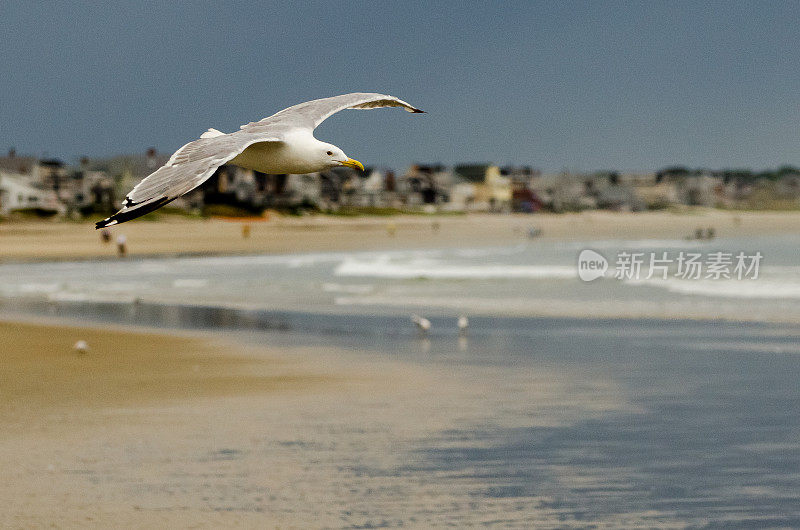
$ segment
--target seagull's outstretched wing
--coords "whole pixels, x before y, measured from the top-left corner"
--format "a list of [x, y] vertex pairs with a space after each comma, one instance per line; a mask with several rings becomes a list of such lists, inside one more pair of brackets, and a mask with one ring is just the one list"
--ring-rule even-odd
[[267, 118], [242, 126], [240, 131], [227, 135], [211, 130], [199, 139], [185, 145], [173, 154], [165, 165], [139, 183], [125, 198], [122, 209], [110, 217], [96, 224], [96, 229], [133, 219], [157, 209], [200, 185], [211, 176], [218, 167], [236, 157], [252, 144], [263, 142], [282, 142], [289, 131], [300, 129], [311, 131], [329, 116], [344, 109], [368, 109], [386, 107], [400, 107], [410, 112], [421, 113], [424, 112], [395, 97], [376, 93], [353, 93], [344, 95], [310, 101], [287, 108]]
[[315, 128], [327, 118], [337, 112], [347, 109], [368, 109], [388, 107], [400, 107], [409, 112], [418, 113], [425, 112], [393, 96], [375, 93], [351, 93], [343, 95], [309, 101], [287, 108], [271, 116], [256, 122], [252, 122], [241, 127], [245, 131], [264, 129], [274, 125], [283, 125], [289, 127], [305, 128], [311, 130]]
[[96, 224], [96, 228], [103, 228], [139, 217], [155, 210], [197, 187], [210, 178], [217, 168], [234, 158], [251, 145], [262, 142], [282, 142], [284, 137], [276, 129], [270, 134], [258, 134], [255, 130], [252, 135], [243, 131], [226, 135], [219, 133], [215, 136], [207, 133], [199, 139], [186, 144], [173, 154], [166, 164], [137, 184], [124, 200], [122, 208], [112, 216]]

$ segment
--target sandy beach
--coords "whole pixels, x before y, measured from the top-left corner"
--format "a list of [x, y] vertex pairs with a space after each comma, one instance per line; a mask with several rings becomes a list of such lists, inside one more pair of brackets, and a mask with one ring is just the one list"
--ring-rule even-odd
[[[508, 525], [512, 527], [678, 527], [730, 520], [792, 525], [797, 487], [794, 466], [771, 465], [774, 447], [796, 447], [796, 327], [778, 325], [773, 313], [789, 313], [793, 305], [732, 299], [734, 324], [724, 324], [718, 299], [693, 298], [676, 309], [677, 318], [660, 321], [586, 320], [585, 298], [565, 299], [567, 319], [504, 320], [498, 316], [530, 304], [531, 294], [504, 280], [382, 280], [334, 275], [348, 257], [294, 264], [294, 256], [71, 263], [26, 263], [114, 257], [113, 245], [101, 245], [97, 232], [80, 224], [2, 223], [0, 255], [6, 271], [9, 309], [15, 300], [39, 301], [41, 309], [24, 317], [5, 312], [0, 327], [0, 465], [7, 474], [0, 487], [0, 527], [280, 528]], [[626, 239], [682, 240], [699, 228], [713, 227], [719, 237], [798, 234], [800, 214], [699, 211], [683, 213], [614, 214], [605, 212], [557, 215], [275, 219], [252, 224], [250, 238], [241, 238], [241, 223], [220, 220], [137, 222], [123, 225], [132, 256], [295, 253], [318, 251], [500, 246], [527, 240], [529, 227], [539, 228], [548, 245], [516, 245], [536, 252], [571, 241]], [[381, 297], [389, 301], [451, 299], [453, 309], [436, 316], [430, 337], [415, 332], [402, 305], [396, 320], [378, 318], [367, 304], [352, 323], [346, 315], [230, 313], [150, 303], [149, 298], [183, 305], [218, 288], [243, 300], [249, 296], [273, 312], [284, 292], [304, 311], [329, 311], [338, 298]], [[508, 290], [492, 317], [471, 316], [469, 333], [460, 337], [454, 326], [458, 300], [485, 284]], [[569, 283], [544, 283], [538, 314], [560, 315], [552, 301], [569, 295]], [[76, 296], [103, 286], [117, 313], [109, 315], [103, 298], [82, 324], [73, 320], [92, 299]], [[475, 267], [493, 267], [495, 248], [458, 257]], [[643, 301], [669, 310], [671, 301], [645, 294], [630, 316], [644, 315]], [[199, 328], [203, 331], [157, 331], [124, 324]], [[430, 254], [421, 265], [447, 267], [447, 256]], [[90, 344], [84, 355], [72, 350], [78, 339]], [[421, 263], [401, 252], [399, 267]], [[741, 323], [752, 313], [769, 325]], [[606, 313], [612, 308], [602, 290], [598, 298]], [[689, 321], [693, 310], [704, 312], [705, 321]], [[752, 464], [752, 474], [740, 474], [743, 460]], [[146, 297], [143, 303], [124, 297], [128, 292]], [[718, 519], [705, 506], [717, 506]]]
[[[6, 476], [0, 487], [0, 527], [60, 527], [199, 528], [230, 527], [323, 527], [401, 525], [423, 526], [471, 524], [513, 516], [519, 521], [556, 521], [558, 510], [538, 508], [528, 500], [512, 498], [473, 498], [469, 491], [483, 487], [479, 478], [401, 471], [423, 465], [426, 443], [456, 448], [458, 440], [445, 442], [459, 426], [492, 424], [500, 428], [530, 421], [529, 403], [537, 403], [536, 425], [551, 426], [626, 406], [618, 400], [613, 384], [601, 377], [590, 384], [544, 368], [514, 376], [490, 367], [454, 371], [446, 366], [419, 366], [363, 353], [357, 355], [333, 349], [299, 349], [244, 346], [206, 335], [167, 335], [143, 331], [5, 322], [0, 325], [0, 464]], [[501, 383], [515, 388], [515, 398], [498, 411], [484, 399]], [[71, 346], [80, 337], [92, 348], [85, 355], [73, 352]]]
[[[682, 239], [692, 235], [699, 228], [713, 228], [718, 237], [792, 233], [800, 232], [800, 212], [734, 212], [698, 209], [681, 212], [616, 213], [596, 211], [571, 214], [501, 215], [488, 214], [346, 218], [322, 216], [306, 217], [275, 217], [255, 221], [165, 219], [156, 221], [139, 220], [112, 228], [112, 240], [120, 234], [126, 235], [129, 256], [250, 254], [414, 248], [473, 247], [511, 244], [527, 239], [530, 227], [541, 229], [541, 238], [558, 240], [636, 239], [641, 238]], [[114, 243], [103, 244], [92, 223], [0, 222], [0, 260], [67, 260], [117, 256]], [[250, 237], [241, 237], [244, 223], [250, 226]]]
[[[4, 528], [337, 528], [473, 526], [538, 527], [673, 528], [743, 521], [751, 526], [794, 527], [797, 521], [796, 454], [797, 351], [794, 328], [774, 328], [769, 336], [758, 326], [647, 322], [625, 325], [627, 338], [607, 333], [606, 324], [538, 322], [533, 336], [511, 348], [524, 357], [499, 359], [494, 338], [470, 337], [468, 349], [453, 352], [454, 340], [417, 341], [418, 354], [241, 343], [224, 334], [163, 334], [143, 330], [3, 322], [0, 326], [0, 463], [5, 475], [0, 487], [0, 525]], [[70, 349], [79, 337], [88, 341], [91, 349], [81, 356]], [[729, 339], [711, 349], [709, 341], [722, 336]]]
[[[667, 423], [671, 415], [652, 415], [648, 394], [653, 378], [663, 379], [665, 403], [684, 392], [686, 381], [701, 377], [690, 388], [705, 388], [703, 355], [691, 353], [675, 364], [672, 352], [704, 352], [720, 337], [740, 332], [738, 324], [719, 332], [720, 324], [676, 322], [624, 331], [630, 322], [609, 330], [605, 322], [516, 321], [495, 332], [498, 322], [474, 320], [469, 337], [456, 338], [451, 316], [435, 318], [431, 340], [414, 335], [406, 318], [390, 330], [377, 320], [352, 322], [298, 315], [281, 327], [267, 318], [258, 338], [223, 326], [237, 319], [198, 317], [209, 326], [202, 331], [159, 331], [110, 323], [75, 323], [76, 314], [43, 311], [40, 316], [4, 316], [0, 326], [0, 465], [7, 475], [0, 487], [0, 527], [128, 527], [135, 528], [460, 526], [502, 524], [521, 527], [583, 526], [584, 509], [594, 510], [589, 520], [602, 527], [663, 526], [709, 521], [702, 508], [680, 519], [646, 494], [664, 480], [661, 471], [650, 472], [649, 432], [680, 427]], [[241, 223], [221, 220], [136, 222], [117, 228], [128, 236], [130, 256], [273, 254], [354, 250], [471, 248], [508, 245], [527, 240], [529, 227], [540, 229], [547, 245], [592, 240], [682, 240], [699, 228], [712, 227], [720, 237], [794, 234], [800, 231], [800, 214], [697, 211], [684, 213], [617, 214], [604, 212], [559, 215], [366, 218], [279, 218], [251, 224], [250, 238], [241, 237]], [[329, 276], [338, 263], [316, 266], [281, 264], [291, 256], [235, 270], [245, 287], [229, 286], [226, 271], [238, 258], [184, 263], [177, 279], [170, 277], [170, 260], [155, 260], [140, 271], [141, 260], [115, 263], [117, 277], [105, 263], [6, 263], [10, 284], [23, 286], [20, 300], [45, 296], [60, 308], [49, 285], [79, 293], [92, 284], [111, 286], [110, 300], [118, 299], [122, 288], [142, 292], [144, 284], [127, 285], [133, 275], [154, 283], [150, 297], [187, 303], [197, 284], [199, 294], [220, 288], [276, 305], [282, 292], [292, 293], [308, 311], [329, 298], [454, 299], [451, 314], [479, 283], [401, 281], [363, 292], [364, 278], [350, 286], [346, 277]], [[9, 262], [115, 259], [113, 245], [103, 245], [89, 225], [46, 223], [2, 223], [0, 259]], [[792, 346], [792, 328], [782, 329], [774, 341], [757, 326], [726, 345], [781, 354]], [[755, 403], [740, 379], [750, 377], [755, 394], [771, 391], [772, 382], [743, 364], [717, 392], [732, 393], [743, 387], [742, 403]], [[586, 316], [587, 308], [614, 309], [605, 297], [596, 307], [579, 299], [536, 304], [539, 315]], [[677, 483], [689, 481], [709, 500], [723, 495], [689, 467], [668, 477]], [[733, 421], [720, 427], [762, 441], [762, 429], [749, 426], [768, 404], [762, 404], [739, 424]], [[495, 287], [510, 290], [496, 314], [512, 313], [517, 302], [527, 312], [531, 301], [510, 282]], [[682, 320], [707, 306], [704, 316], [724, 317], [719, 302], [698, 300], [678, 307]], [[716, 459], [739, 449], [699, 435], [692, 439]], [[700, 408], [687, 421], [711, 421], [714, 396], [696, 395]], [[789, 511], [781, 502], [788, 494], [779, 489], [753, 512]], [[180, 327], [180, 317], [166, 305], [157, 324]], [[596, 465], [582, 465], [585, 447], [601, 447]], [[720, 484], [738, 480], [733, 466], [721, 466]], [[642, 379], [629, 368], [628, 347], [635, 348]], [[316, 342], [303, 340], [316, 324], [329, 333]], [[667, 445], [657, 451], [691, 463], [680, 449]], [[636, 433], [639, 453], [628, 455], [626, 432]], [[777, 324], [753, 301], [743, 320], [751, 313]], [[597, 422], [622, 437], [607, 444]], [[86, 340], [90, 349], [83, 355], [72, 350], [77, 340]], [[792, 374], [795, 359], [789, 355], [779, 373]], [[775, 427], [790, 436], [792, 427], [782, 418]], [[793, 400], [792, 381], [777, 386]], [[687, 510], [697, 494], [680, 493]], [[494, 258], [478, 252], [474, 267]], [[554, 285], [551, 297], [565, 296], [566, 288]], [[761, 482], [777, 471], [761, 466]], [[630, 316], [647, 314], [640, 302]], [[660, 340], [674, 341], [654, 355]], [[261, 282], [262, 275], [290, 283]], [[632, 502], [624, 511], [613, 509], [621, 502]], [[646, 338], [632, 347], [628, 336]], [[723, 356], [715, 371], [729, 365]]]
[[[269, 392], [284, 389], [299, 389], [333, 382], [333, 378], [325, 372], [315, 375], [307, 370], [292, 372], [293, 367], [282, 358], [280, 362], [265, 356], [246, 355], [242, 350], [232, 352], [212, 339], [189, 338], [144, 332], [134, 333], [111, 329], [45, 326], [27, 323], [0, 323], [0, 349], [3, 353], [3, 367], [0, 382], [0, 405], [6, 422], [16, 415], [39, 417], [39, 409], [96, 409], [104, 407], [124, 407], [194, 398]], [[91, 347], [85, 354], [72, 349], [78, 340], [86, 341]]]
[[[302, 464], [276, 454], [260, 463], [270, 468], [262, 489], [235, 501], [253, 504], [248, 509], [222, 510], [231, 483], [249, 474], [267, 473], [266, 469], [248, 471], [234, 462], [242, 444], [251, 448], [256, 431], [276, 428], [271, 437], [292, 436], [286, 425], [307, 422], [296, 416], [300, 407], [313, 414], [313, 408], [343, 392], [361, 396], [393, 387], [389, 373], [397, 379], [398, 371], [357, 370], [320, 352], [246, 348], [208, 337], [167, 335], [141, 331], [6, 322], [0, 323], [0, 464], [6, 477], [0, 486], [0, 526], [5, 528], [36, 527], [211, 527], [246, 523], [250, 527], [282, 523], [302, 524], [301, 513], [266, 512], [274, 493], [267, 488], [276, 487], [298, 472]], [[83, 355], [72, 350], [74, 342], [85, 339], [91, 348]], [[209, 491], [179, 491], [178, 482]]]

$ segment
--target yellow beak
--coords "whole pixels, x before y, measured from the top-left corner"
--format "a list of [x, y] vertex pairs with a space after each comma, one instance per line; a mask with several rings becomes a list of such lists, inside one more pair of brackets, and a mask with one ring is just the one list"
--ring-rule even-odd
[[348, 158], [348, 159], [340, 163], [343, 166], [349, 167], [363, 171], [364, 171], [364, 167], [362, 163], [354, 159]]

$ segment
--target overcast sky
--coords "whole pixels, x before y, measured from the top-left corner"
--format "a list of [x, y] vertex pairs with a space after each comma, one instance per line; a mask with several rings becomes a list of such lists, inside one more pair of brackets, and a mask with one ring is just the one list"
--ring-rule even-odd
[[692, 166], [761, 168], [800, 163], [800, 3], [764, 2], [539, 2], [326, 2], [322, 3], [262, 2], [47, 2], [0, 0], [0, 152], [14, 145], [19, 153], [56, 156], [71, 162], [81, 155], [99, 156], [142, 151], [151, 146], [170, 153], [211, 126], [227, 132], [301, 101], [355, 91], [377, 91], [395, 95], [430, 112], [417, 116], [394, 109], [341, 112], [324, 123], [315, 134], [365, 163], [402, 168], [412, 161], [524, 163], [547, 169], [651, 169], [678, 163]]

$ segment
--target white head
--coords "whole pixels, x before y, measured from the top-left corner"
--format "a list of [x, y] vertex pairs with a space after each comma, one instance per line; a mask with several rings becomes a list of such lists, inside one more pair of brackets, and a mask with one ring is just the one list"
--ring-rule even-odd
[[358, 161], [350, 158], [337, 146], [327, 143], [318, 141], [314, 147], [314, 157], [321, 167], [328, 169], [340, 166], [350, 167], [364, 171], [364, 166]]

